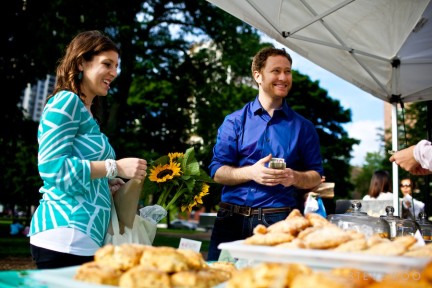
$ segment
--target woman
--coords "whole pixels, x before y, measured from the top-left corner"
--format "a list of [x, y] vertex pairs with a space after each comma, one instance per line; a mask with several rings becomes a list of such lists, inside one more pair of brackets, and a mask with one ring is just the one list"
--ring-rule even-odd
[[402, 214], [403, 218], [413, 219], [414, 221], [416, 217], [418, 220], [418, 215], [419, 213], [424, 211], [425, 204], [422, 202], [417, 200], [412, 197], [412, 193], [415, 188], [414, 182], [409, 178], [405, 178], [401, 180], [400, 185], [400, 189], [403, 197], [402, 202], [403, 207]]
[[375, 171], [371, 179], [368, 194], [363, 197], [363, 200], [391, 200], [393, 199], [393, 195], [391, 191], [391, 183], [390, 179], [389, 174], [387, 171], [379, 170]]
[[38, 169], [44, 185], [39, 190], [42, 195], [39, 206], [33, 216], [30, 227], [30, 235], [31, 252], [38, 268], [57, 268], [78, 265], [93, 260], [94, 253], [103, 245], [110, 219], [111, 205], [111, 194], [118, 190], [124, 183], [118, 176], [125, 179], [138, 179], [143, 180], [146, 174], [147, 164], [146, 160], [137, 158], [126, 158], [115, 161], [115, 153], [106, 136], [101, 132], [98, 124], [99, 114], [98, 97], [107, 95], [112, 81], [116, 78], [119, 62], [119, 50], [113, 41], [98, 31], [88, 31], [78, 34], [69, 44], [56, 72], [57, 80], [53, 94], [48, 97], [41, 118], [38, 130]]

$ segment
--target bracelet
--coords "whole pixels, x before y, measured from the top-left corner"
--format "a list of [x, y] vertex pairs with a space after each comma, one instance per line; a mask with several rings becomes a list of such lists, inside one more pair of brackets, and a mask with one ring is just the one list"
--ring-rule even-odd
[[116, 178], [118, 173], [117, 168], [116, 161], [112, 159], [107, 159], [106, 161], [105, 159], [105, 164], [106, 172], [107, 172], [106, 176], [108, 179], [112, 179]]

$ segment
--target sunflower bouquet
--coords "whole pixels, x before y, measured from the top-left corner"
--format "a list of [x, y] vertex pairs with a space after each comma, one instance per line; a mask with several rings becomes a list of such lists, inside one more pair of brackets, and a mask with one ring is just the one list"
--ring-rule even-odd
[[200, 166], [195, 156], [194, 148], [189, 148], [183, 153], [176, 152], [165, 155], [152, 162], [148, 165], [149, 173], [144, 183], [143, 187], [144, 199], [148, 199], [152, 197], [153, 201], [167, 210], [174, 205], [181, 208], [182, 211], [188, 210], [191, 211], [193, 207], [203, 203], [202, 198], [209, 193], [209, 184], [214, 182]]

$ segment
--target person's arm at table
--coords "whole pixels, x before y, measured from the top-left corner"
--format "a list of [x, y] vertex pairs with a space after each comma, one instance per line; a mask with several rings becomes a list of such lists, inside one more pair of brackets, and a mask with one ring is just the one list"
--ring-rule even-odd
[[405, 170], [415, 175], [423, 175], [432, 174], [432, 146], [430, 141], [422, 140], [416, 145], [411, 146], [405, 149], [395, 152], [389, 159], [390, 161], [395, 163]]

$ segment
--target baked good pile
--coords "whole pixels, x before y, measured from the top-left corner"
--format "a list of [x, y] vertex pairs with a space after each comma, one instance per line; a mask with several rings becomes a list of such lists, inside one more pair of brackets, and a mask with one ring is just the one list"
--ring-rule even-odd
[[242, 288], [246, 287], [251, 288], [276, 287], [293, 288], [388, 288], [432, 288], [432, 261], [421, 270], [416, 270], [402, 271], [384, 275], [381, 279], [377, 279], [374, 276], [356, 268], [335, 268], [329, 271], [314, 271], [304, 264], [280, 263], [270, 263], [264, 262], [253, 266], [244, 268], [235, 273], [231, 279], [226, 283], [226, 288]]
[[309, 213], [304, 216], [295, 208], [286, 219], [273, 224], [267, 227], [260, 224], [254, 229], [254, 235], [244, 240], [244, 244], [281, 247], [289, 249], [322, 249], [343, 252], [361, 253], [375, 255], [425, 257], [432, 257], [432, 244], [417, 245], [417, 239], [413, 236], [409, 235], [397, 237], [393, 240], [384, 238], [377, 234], [367, 237], [362, 233], [354, 230], [346, 231], [340, 228], [320, 215], [315, 213]]
[[210, 265], [206, 263], [200, 253], [190, 250], [177, 249], [170, 247], [157, 247], [135, 244], [123, 244], [118, 246], [108, 245], [102, 247], [95, 254], [94, 261], [86, 263], [78, 267], [74, 279], [92, 283], [133, 288], [137, 287], [144, 288], [171, 288], [185, 288], [189, 287], [206, 288], [212, 287], [220, 283], [225, 282], [230, 278], [233, 271], [237, 270], [232, 262], [216, 262]]
[[254, 230], [254, 235], [244, 240], [244, 244], [272, 246], [289, 249], [322, 249], [333, 251], [389, 256], [431, 257], [431, 261], [422, 270], [410, 270], [375, 276], [356, 268], [346, 267], [333, 268], [327, 271], [315, 271], [306, 265], [298, 263], [281, 263], [263, 262], [237, 270], [234, 263], [221, 261], [208, 264], [203, 258], [201, 253], [169, 247], [157, 247], [135, 244], [124, 244], [119, 246], [107, 245], [97, 251], [93, 261], [82, 265], [77, 269], [74, 279], [93, 283], [133, 288], [141, 287], [188, 288], [186, 287], [208, 288], [223, 283], [225, 288], [249, 287], [324, 287], [357, 287], [393, 287], [432, 287], [432, 244], [418, 245], [416, 238], [412, 236], [403, 236], [390, 240], [379, 234], [368, 237], [359, 232], [342, 230], [318, 214], [310, 213], [303, 216], [299, 210], [293, 210], [286, 219], [269, 226], [258, 225]]

